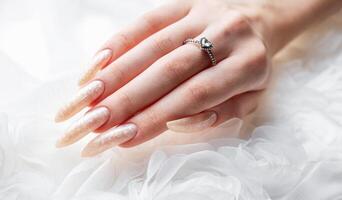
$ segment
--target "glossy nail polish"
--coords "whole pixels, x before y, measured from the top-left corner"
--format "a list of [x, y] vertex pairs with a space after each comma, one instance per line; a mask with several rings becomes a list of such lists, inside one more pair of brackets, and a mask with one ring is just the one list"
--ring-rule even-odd
[[192, 116], [172, 121], [168, 122], [167, 123], [167, 127], [171, 130], [177, 132], [186, 132], [184, 133], [198, 132], [211, 127], [217, 120], [217, 116], [216, 112], [210, 111], [206, 111], [199, 114]]
[[66, 120], [70, 118], [80, 111], [84, 108], [88, 106], [102, 94], [104, 90], [104, 83], [101, 81], [93, 81], [87, 85], [83, 88], [81, 88], [75, 96], [58, 111], [55, 117], [55, 121], [57, 122], [61, 122]]
[[83, 149], [82, 154], [83, 157], [90, 157], [98, 154], [110, 148], [114, 147], [127, 141], [131, 139], [137, 134], [137, 130], [138, 130], [137, 126], [133, 124], [125, 124], [117, 127], [115, 127], [99, 135], [89, 142], [87, 146]]
[[79, 120], [70, 127], [61, 138], [57, 141], [56, 146], [57, 147], [62, 147], [67, 146], [76, 142], [91, 132], [95, 130], [105, 123], [109, 118], [110, 117], [110, 113], [108, 109], [104, 107], [99, 107], [87, 113]]
[[112, 56], [112, 50], [108, 49], [105, 49], [96, 54], [92, 60], [88, 65], [87, 69], [86, 70], [82, 75], [79, 80], [78, 84], [81, 86], [88, 82], [89, 81], [95, 76], [97, 72], [107, 65]]

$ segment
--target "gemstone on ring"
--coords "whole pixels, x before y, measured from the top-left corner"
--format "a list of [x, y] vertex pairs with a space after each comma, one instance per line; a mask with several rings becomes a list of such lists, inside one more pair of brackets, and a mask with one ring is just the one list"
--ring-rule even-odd
[[212, 49], [213, 48], [213, 44], [206, 38], [204, 37], [200, 39], [200, 44], [202, 49]]
[[211, 42], [205, 37], [203, 37], [198, 40], [192, 39], [188, 39], [183, 42], [183, 44], [193, 43], [194, 44], [199, 47], [199, 48], [207, 53], [212, 64], [212, 66], [215, 66], [217, 63], [217, 61], [212, 50], [214, 46], [212, 42]]

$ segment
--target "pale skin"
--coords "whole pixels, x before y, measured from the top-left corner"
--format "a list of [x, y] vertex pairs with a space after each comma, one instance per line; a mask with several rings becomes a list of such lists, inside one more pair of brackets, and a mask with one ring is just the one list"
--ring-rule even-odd
[[[196, 132], [207, 128], [214, 127], [234, 117], [242, 118], [255, 110], [258, 104], [258, 98], [266, 87], [271, 74], [270, 60], [281, 49], [308, 26], [325, 18], [339, 10], [342, 5], [342, 0], [312, 0], [258, 1], [246, 4], [234, 4], [224, 0], [174, 0], [148, 12], [117, 33], [102, 46], [98, 52], [106, 51], [101, 63], [97, 65], [97, 69], [87, 73], [81, 80], [81, 86], [85, 87], [94, 81], [99, 81], [102, 85], [96, 98], [89, 100], [90, 112], [97, 108], [105, 108], [104, 119], [83, 134], [93, 131], [102, 134], [106, 134], [108, 129], [118, 126], [129, 124], [134, 126], [129, 138], [111, 143], [125, 147], [131, 147], [138, 145], [159, 135], [168, 129], [185, 132]], [[212, 66], [207, 54], [195, 45], [189, 44], [183, 45], [183, 41], [190, 38], [199, 39], [206, 36], [214, 45], [213, 52], [219, 64]], [[65, 120], [84, 107], [69, 111], [69, 116], [59, 114], [57, 121]], [[85, 156], [92, 156], [115, 145], [108, 145], [95, 153], [84, 153]], [[82, 138], [78, 137], [68, 145]]]

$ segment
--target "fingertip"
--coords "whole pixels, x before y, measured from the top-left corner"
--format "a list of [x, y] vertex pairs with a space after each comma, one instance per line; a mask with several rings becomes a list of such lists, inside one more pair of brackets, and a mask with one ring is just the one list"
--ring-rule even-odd
[[54, 119], [55, 124], [56, 123], [60, 123], [66, 120], [58, 113], [57, 113]]
[[133, 142], [134, 138], [126, 142], [119, 145], [118, 146], [122, 148], [131, 148], [135, 146], [141, 144], [136, 142], [137, 141], [134, 141]]
[[166, 124], [169, 130], [176, 132], [190, 133], [194, 132], [198, 132], [204, 130], [213, 126], [216, 122], [218, 118], [218, 116], [216, 112], [212, 111], [206, 111], [192, 116], [179, 119], [167, 122]]
[[112, 57], [113, 52], [112, 51], [111, 49], [104, 49], [96, 54], [86, 68], [86, 70], [87, 71], [83, 72], [78, 81], [78, 86], [81, 87], [85, 85], [87, 83], [92, 79], [94, 78], [98, 71], [102, 70], [108, 64]]

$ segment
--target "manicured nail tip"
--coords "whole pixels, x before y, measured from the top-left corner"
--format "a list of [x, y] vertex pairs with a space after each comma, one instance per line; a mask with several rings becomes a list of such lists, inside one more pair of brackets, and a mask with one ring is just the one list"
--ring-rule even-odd
[[217, 120], [217, 116], [216, 112], [211, 111], [207, 111], [196, 115], [180, 119], [168, 122], [167, 121], [167, 126], [171, 131], [188, 133], [201, 131], [211, 127]]
[[82, 157], [86, 157], [84, 158], [91, 157], [98, 155], [100, 152], [98, 152], [98, 153], [88, 148], [83, 150], [82, 149], [81, 156]]
[[66, 142], [60, 139], [61, 140], [59, 140], [55, 143], [55, 147], [57, 148], [61, 148], [71, 145]]
[[54, 120], [56, 122], [54, 123], [59, 123], [64, 121], [62, 117], [59, 113], [57, 113]]
[[89, 142], [83, 150], [81, 154], [84, 157], [89, 157], [94, 156], [105, 151], [106, 150], [111, 148], [128, 141], [134, 137], [137, 133], [138, 129], [136, 125], [132, 124], [126, 124], [115, 127], [99, 135]]
[[72, 144], [76, 142], [91, 132], [95, 130], [101, 126], [109, 119], [110, 115], [110, 113], [108, 109], [104, 107], [100, 107], [91, 111], [86, 114], [79, 120], [69, 128], [63, 136], [57, 141], [56, 146], [58, 148], [67, 146]]
[[87, 69], [86, 70], [82, 75], [79, 80], [78, 85], [81, 86], [85, 84], [93, 78], [94, 78], [97, 72], [107, 65], [112, 56], [112, 50], [108, 49], [105, 49], [96, 54], [93, 59], [88, 65]]
[[58, 148], [63, 148], [65, 146], [59, 141], [58, 140], [55, 144], [55, 147]]
[[80, 89], [74, 98], [71, 99], [68, 103], [61, 107], [59, 111], [57, 113], [55, 119], [56, 122], [61, 122], [66, 120], [70, 118], [80, 111], [84, 108], [88, 106], [102, 94], [104, 90], [104, 83], [101, 81], [93, 81], [83, 88]]

